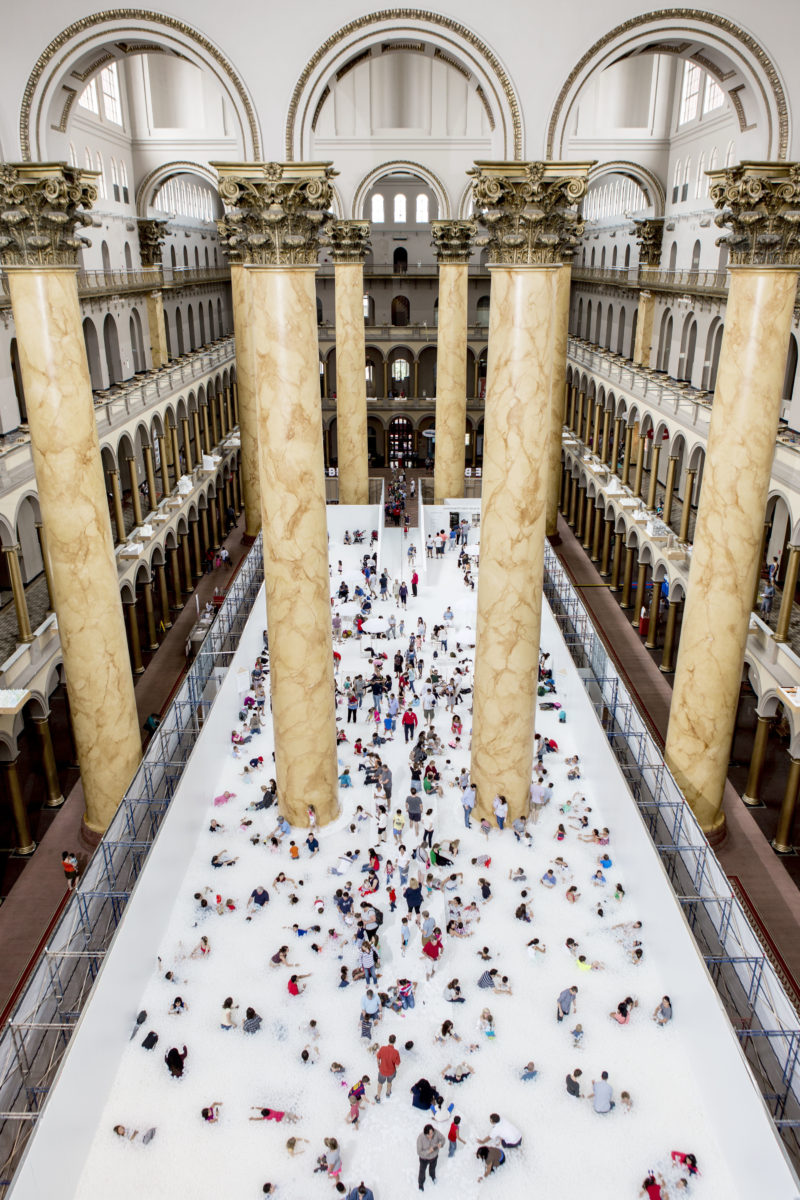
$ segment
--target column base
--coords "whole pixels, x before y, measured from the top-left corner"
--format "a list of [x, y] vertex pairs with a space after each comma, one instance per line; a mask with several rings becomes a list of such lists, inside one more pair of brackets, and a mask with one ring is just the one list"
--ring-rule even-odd
[[34, 842], [32, 842], [23, 847], [16, 848], [11, 851], [10, 857], [15, 858], [27, 858], [32, 856], [38, 845]]
[[56, 798], [49, 799], [44, 803], [43, 808], [51, 810], [56, 810], [61, 808], [65, 802], [65, 797], [62, 795]]
[[794, 855], [797, 853], [794, 847], [790, 845], [786, 845], [778, 843], [773, 839], [770, 844], [775, 853], [782, 857]]
[[674, 666], [666, 667], [662, 665], [659, 665], [659, 671], [664, 674], [672, 674], [676, 671]]
[[85, 852], [90, 856], [99, 844], [103, 837], [103, 833], [88, 826], [84, 814], [81, 820], [78, 837], [79, 845], [78, 849]]
[[[155, 653], [160, 647], [158, 642], [153, 643], [155, 644], [151, 644], [147, 647], [150, 652]], [[165, 626], [165, 628], [172, 627], [170, 626]]]
[[766, 806], [764, 803], [756, 798], [752, 798], [744, 793], [741, 798], [743, 803], [750, 808], [765, 808]]
[[710, 830], [703, 829], [704, 834], [709, 844], [712, 848], [716, 848], [724, 842], [727, 836], [727, 825], [724, 812], [719, 812], [718, 824], [715, 824]]
[[134, 668], [132, 672], [133, 676], [139, 676], [145, 673], [145, 668], [143, 665], [142, 667]]
[[659, 648], [656, 643], [651, 643], [646, 639], [644, 644], [646, 649], [651, 650], [658, 650]]
[[253, 535], [245, 532], [241, 535], [240, 544], [244, 546], [252, 546], [256, 540], [257, 534]]
[[551, 546], [555, 547], [561, 545], [562, 540], [557, 532], [546, 536]]

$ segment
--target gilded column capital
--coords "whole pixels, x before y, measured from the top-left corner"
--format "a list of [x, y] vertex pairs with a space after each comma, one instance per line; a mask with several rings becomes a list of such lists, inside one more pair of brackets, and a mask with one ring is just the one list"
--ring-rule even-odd
[[710, 182], [710, 197], [719, 210], [714, 222], [721, 228], [728, 226], [730, 231], [717, 240], [717, 245], [728, 245], [730, 265], [762, 265], [800, 267], [800, 162], [761, 162], [745, 161], [733, 167], [707, 172]]
[[498, 265], [556, 265], [576, 245], [584, 227], [575, 207], [586, 194], [590, 162], [501, 162], [479, 161], [468, 174], [473, 178], [472, 193], [476, 219], [488, 231], [476, 239], [477, 247], [488, 247], [488, 263]]
[[167, 234], [167, 220], [140, 218], [137, 222], [141, 262], [143, 267], [161, 267], [163, 243]]
[[369, 221], [361, 220], [332, 220], [328, 229], [328, 246], [334, 264], [363, 264], [371, 249], [371, 225]]
[[87, 211], [97, 199], [96, 172], [79, 169], [63, 163], [7, 163], [0, 163], [0, 262], [7, 267], [77, 267], [79, 249], [90, 245], [88, 239], [74, 232], [77, 225], [88, 226], [92, 223]]
[[439, 264], [467, 264], [474, 249], [478, 223], [474, 220], [436, 220], [431, 222], [432, 243]]
[[322, 237], [332, 217], [330, 210], [333, 197], [331, 178], [336, 174], [330, 162], [271, 163], [213, 163], [219, 174], [219, 193], [226, 209], [224, 217], [217, 221], [221, 242], [232, 262], [260, 266], [316, 266]]
[[634, 234], [639, 246], [639, 261], [641, 267], [658, 268], [660, 264], [664, 226], [664, 218], [633, 220]]

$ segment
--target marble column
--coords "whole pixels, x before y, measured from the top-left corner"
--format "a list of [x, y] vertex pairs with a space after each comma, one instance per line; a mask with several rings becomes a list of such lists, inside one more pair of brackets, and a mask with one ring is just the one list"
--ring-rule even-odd
[[157, 435], [156, 439], [159, 449], [159, 464], [162, 483], [162, 495], [165, 497], [169, 496], [171, 491], [169, 470], [167, 458], [167, 437], [164, 435]]
[[651, 352], [656, 296], [647, 289], [642, 289], [639, 293], [637, 316], [637, 322], [633, 358], [634, 365], [649, 367]]
[[770, 728], [773, 720], [773, 715], [763, 715], [757, 713], [757, 724], [753, 747], [751, 754], [747, 780], [742, 800], [749, 807], [761, 807], [763, 803], [760, 794], [761, 781], [768, 744]]
[[129, 632], [131, 666], [134, 674], [139, 675], [144, 673], [144, 668], [141, 656], [141, 647], [138, 623], [137, 602], [135, 596], [131, 599], [127, 599], [123, 603], [127, 615]]
[[237, 350], [238, 400], [243, 495], [245, 511], [245, 525], [242, 541], [246, 544], [252, 544], [261, 528], [262, 512], [259, 466], [258, 427], [252, 338], [253, 334], [253, 316], [250, 304], [247, 268], [240, 263], [231, 263], [231, 282], [234, 324]]
[[15, 855], [27, 857], [33, 854], [36, 848], [36, 844], [31, 833], [26, 805], [17, 767], [18, 759], [1, 763], [14, 827]]
[[5, 559], [10, 581], [18, 628], [18, 641], [23, 644], [33, 642], [34, 638], [31, 627], [26, 595], [19, 565], [19, 543], [2, 548]]
[[607, 463], [609, 458], [609, 435], [611, 415], [610, 410], [606, 409], [603, 413], [600, 456], [602, 461]]
[[677, 616], [681, 601], [677, 598], [669, 601], [665, 626], [664, 644], [662, 654], [662, 660], [659, 668], [662, 673], [669, 674], [674, 671], [674, 642]]
[[646, 445], [645, 439], [640, 436], [638, 442], [637, 453], [637, 457], [633, 490], [634, 496], [638, 498], [642, 498], [642, 491], [643, 475]]
[[442, 504], [447, 498], [464, 496], [464, 453], [466, 426], [466, 380], [468, 301], [468, 267], [477, 228], [475, 221], [441, 220], [432, 222], [431, 232], [439, 269], [439, 294], [437, 340], [436, 435], [434, 474], [434, 504]]
[[783, 585], [781, 603], [774, 640], [778, 642], [786, 642], [789, 637], [790, 625], [797, 585], [798, 571], [800, 564], [800, 547], [790, 545], [786, 572]]
[[678, 457], [671, 454], [668, 462], [666, 483], [665, 488], [665, 496], [662, 519], [665, 525], [669, 526], [671, 517]]
[[570, 247], [570, 234], [583, 232], [572, 206], [585, 194], [587, 165], [559, 163], [479, 163], [473, 173], [473, 203], [478, 222], [486, 228], [492, 299], [490, 313], [481, 542], [474, 690], [471, 777], [477, 789], [476, 814], [487, 815], [497, 792], [507, 797], [510, 821], [527, 812], [532, 770], [549, 463], [541, 445], [542, 430], [550, 431], [559, 290], [560, 254]]
[[152, 652], [156, 651], [159, 647], [155, 619], [155, 613], [152, 586], [152, 582], [145, 582], [142, 591], [144, 602], [146, 618], [148, 638], [148, 649]]
[[221, 238], [234, 258], [247, 264], [257, 411], [268, 629], [270, 634], [272, 703], [276, 774], [281, 810], [293, 824], [306, 825], [308, 805], [313, 804], [321, 825], [338, 816], [338, 780], [326, 512], [316, 310], [315, 278], [320, 234], [328, 219], [332, 195], [329, 164], [215, 164], [220, 174], [220, 193], [229, 215], [220, 222]]
[[146, 294], [146, 310], [149, 332], [152, 367], [156, 369], [167, 365], [169, 361], [169, 354], [162, 291], [158, 289]]
[[4, 164], [0, 184], [0, 261], [5, 268], [16, 330], [42, 521], [47, 530], [55, 605], [81, 771], [87, 829], [95, 836], [106, 829], [141, 758], [141, 739], [131, 676], [116, 564], [77, 289], [77, 253], [80, 243], [73, 235], [75, 225], [91, 222], [85, 211], [97, 197], [93, 176], [62, 164]]
[[134, 518], [134, 527], [139, 528], [142, 524], [142, 515], [140, 497], [138, 487], [138, 477], [136, 461], [134, 457], [127, 457], [126, 461], [128, 465], [129, 481], [131, 496], [131, 502]]
[[591, 547], [595, 510], [594, 497], [589, 495], [587, 489], [584, 511], [583, 537], [582, 544], [585, 550], [590, 551]]
[[620, 579], [624, 554], [624, 542], [623, 535], [618, 533], [615, 537], [615, 541], [610, 586], [610, 591], [617, 594], [620, 590]]
[[48, 716], [40, 717], [34, 717], [33, 721], [40, 745], [42, 768], [44, 773], [47, 795], [44, 807], [50, 809], [58, 809], [64, 804], [65, 798], [60, 784]]
[[613, 520], [606, 518], [603, 523], [603, 536], [601, 556], [600, 575], [606, 578], [609, 574], [609, 568], [611, 537], [613, 529]]
[[176, 486], [182, 474], [177, 424], [174, 424], [169, 427], [172, 460]]
[[166, 631], [172, 627], [171, 614], [166, 570], [166, 566], [162, 563], [156, 565], [156, 571], [159, 593], [159, 605], [161, 617], [161, 623]]
[[155, 478], [152, 449], [151, 445], [144, 445], [143, 452], [150, 510], [152, 512], [156, 511], [158, 504], [158, 497]]
[[[146, 295], [146, 310], [148, 322], [152, 367], [157, 368], [167, 365], [169, 361], [169, 353], [162, 291], [159, 286]], [[163, 244], [167, 235], [167, 221], [149, 218], [141, 218], [137, 222], [141, 264], [144, 269], [153, 269], [156, 281], [163, 282], [163, 277], [159, 269], [162, 263]]]
[[[620, 605], [623, 610], [628, 610], [631, 606], [631, 597], [633, 566], [635, 555], [635, 548], [626, 546], [624, 548], [624, 563], [622, 592], [620, 601]], [[619, 535], [621, 539], [623, 535]]]
[[624, 454], [621, 475], [621, 481], [624, 486], [628, 486], [632, 451], [633, 425], [626, 425], [625, 429], [624, 448]]
[[211, 455], [212, 445], [210, 431], [210, 421], [209, 417], [210, 407], [207, 401], [201, 405], [201, 415], [202, 431], [204, 454]]
[[122, 544], [126, 539], [126, 534], [119, 475], [118, 470], [108, 472], [111, 485], [115, 527], [116, 533], [116, 542]]
[[688, 535], [692, 506], [692, 502], [696, 472], [695, 470], [687, 470], [685, 478], [683, 503], [680, 527], [678, 538], [679, 542], [683, 544], [688, 543]]
[[569, 318], [571, 274], [571, 256], [564, 254], [565, 261], [556, 278], [556, 296], [553, 316], [554, 330], [553, 365], [549, 427], [546, 446], [548, 461], [546, 516], [546, 535], [551, 539], [557, 537], [558, 514], [558, 502], [563, 431], [565, 423], [565, 384]]
[[651, 511], [655, 510], [656, 504], [658, 481], [658, 471], [661, 448], [660, 445], [653, 444], [651, 449], [649, 467], [650, 475], [647, 502], [646, 507]]
[[798, 794], [800, 787], [800, 759], [790, 754], [789, 761], [790, 765], [775, 836], [771, 843], [774, 850], [780, 854], [791, 854], [795, 851], [792, 837]]
[[182, 417], [180, 422], [184, 448], [185, 466], [185, 472], [188, 476], [192, 474], [194, 467], [192, 455], [189, 425], [189, 417]]
[[54, 590], [52, 574], [46, 530], [41, 522], [36, 522], [36, 528], [39, 540], [48, 593], [48, 601], [49, 611], [54, 611]]
[[620, 473], [619, 458], [620, 446], [623, 440], [623, 429], [625, 425], [625, 417], [620, 417], [615, 420], [611, 457], [611, 471], [619, 477]]
[[722, 803], [758, 565], [758, 557], [780, 411], [784, 373], [800, 266], [800, 249], [794, 217], [800, 204], [800, 183], [792, 163], [749, 163], [711, 174], [710, 196], [721, 212], [717, 224], [731, 226], [730, 285], [723, 342], [709, 432], [705, 467], [664, 756], [706, 834], [721, 836], [725, 821]]
[[335, 288], [336, 364], [336, 397], [339, 497], [339, 504], [368, 504], [369, 490], [367, 438], [366, 363], [365, 339], [363, 263], [370, 250], [370, 227], [368, 222], [336, 220], [330, 226], [330, 252], [334, 266]]
[[637, 316], [637, 324], [633, 355], [634, 365], [650, 367], [656, 297], [647, 289], [647, 282], [649, 271], [658, 270], [660, 264], [664, 224], [664, 218], [651, 218], [633, 221], [635, 234], [639, 247], [639, 274], [640, 286]]

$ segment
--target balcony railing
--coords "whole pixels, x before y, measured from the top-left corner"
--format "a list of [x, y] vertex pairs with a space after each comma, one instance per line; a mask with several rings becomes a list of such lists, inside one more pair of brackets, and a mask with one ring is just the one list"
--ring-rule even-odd
[[[424, 322], [398, 326], [387, 324], [365, 324], [365, 333], [367, 340], [385, 339], [397, 341], [424, 339], [435, 345], [438, 335], [438, 325]], [[467, 328], [468, 337], [478, 339], [488, 340], [488, 321], [487, 324], [470, 324]], [[335, 325], [329, 322], [322, 322], [318, 327], [320, 341], [335, 341]]]
[[[106, 269], [83, 271], [78, 272], [78, 290], [81, 298], [152, 291], [163, 288], [177, 288], [209, 283], [222, 283], [230, 281], [230, 270], [226, 264], [210, 267], [188, 268], [156, 267], [152, 268]], [[2, 274], [0, 278], [0, 307], [7, 307], [10, 302], [6, 275]]]
[[667, 292], [725, 296], [728, 289], [728, 273], [724, 270], [666, 270], [646, 268], [604, 268], [581, 266], [573, 266], [572, 277], [575, 282], [607, 283], [623, 287]]

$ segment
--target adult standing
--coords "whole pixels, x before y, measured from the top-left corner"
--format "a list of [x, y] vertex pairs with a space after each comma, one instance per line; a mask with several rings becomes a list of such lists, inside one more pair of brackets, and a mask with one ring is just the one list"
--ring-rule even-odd
[[471, 821], [470, 820], [472, 811], [474, 808], [476, 800], [476, 792], [474, 787], [468, 782], [462, 793], [461, 801], [464, 812], [464, 819], [466, 828], [470, 828]]
[[417, 1139], [417, 1151], [419, 1162], [418, 1186], [420, 1191], [424, 1191], [424, 1184], [426, 1172], [434, 1183], [436, 1179], [436, 1168], [439, 1150], [445, 1143], [445, 1137], [431, 1124], [427, 1124]]
[[417, 590], [418, 589], [419, 577], [417, 572], [415, 568], [411, 576], [411, 580], [412, 594], [415, 599], [418, 593]]
[[403, 714], [401, 721], [404, 731], [405, 742], [407, 743], [413, 739], [415, 729], [418, 723], [418, 718], [413, 710], [410, 706]]
[[378, 1066], [378, 1082], [376, 1098], [376, 1102], [380, 1103], [383, 1084], [386, 1083], [386, 1094], [387, 1100], [391, 1095], [392, 1087], [401, 1058], [396, 1048], [396, 1037], [393, 1033], [388, 1039], [388, 1043], [380, 1047], [376, 1055]]

